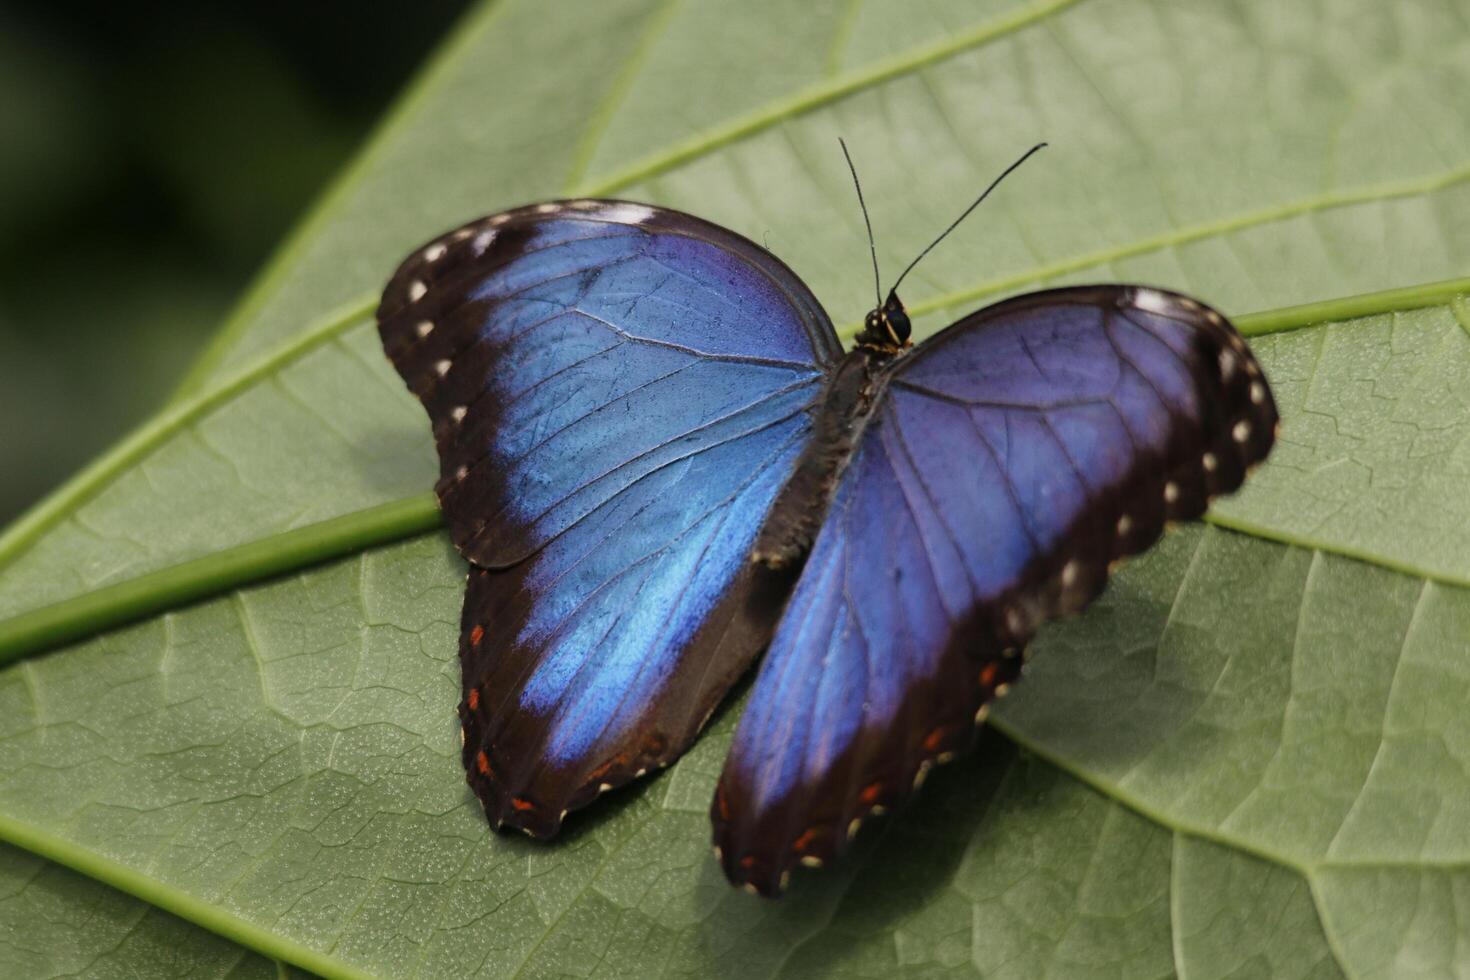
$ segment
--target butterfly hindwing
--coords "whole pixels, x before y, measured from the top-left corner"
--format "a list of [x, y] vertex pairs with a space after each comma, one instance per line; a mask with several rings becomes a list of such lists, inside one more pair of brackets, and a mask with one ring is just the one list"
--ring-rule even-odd
[[406, 260], [385, 291], [378, 318], [386, 351], [430, 415], [442, 462], [438, 491], [452, 539], [472, 564], [462, 623], [464, 759], [470, 781], [491, 819], [544, 837], [556, 832], [566, 811], [681, 754], [720, 698], [764, 645], [781, 601], [753, 577], [746, 556], [766, 510], [808, 439], [811, 411], [839, 347], [825, 314], [793, 273], [763, 250], [728, 231], [676, 212], [623, 202], [577, 201], [533, 206], [491, 216], [434, 241]]
[[837, 855], [865, 816], [902, 802], [931, 765], [968, 746], [985, 705], [1019, 675], [1024, 647], [1044, 619], [1079, 610], [1102, 590], [1111, 562], [1151, 546], [1168, 521], [1199, 517], [1211, 496], [1232, 491], [1273, 443], [1276, 414], [1268, 386], [1239, 335], [1221, 316], [1186, 297], [1139, 287], [1097, 285], [1020, 296], [966, 318], [893, 363], [778, 628], [741, 722], [712, 806], [716, 845], [730, 880], [769, 894], [779, 891], [793, 865], [823, 863]]

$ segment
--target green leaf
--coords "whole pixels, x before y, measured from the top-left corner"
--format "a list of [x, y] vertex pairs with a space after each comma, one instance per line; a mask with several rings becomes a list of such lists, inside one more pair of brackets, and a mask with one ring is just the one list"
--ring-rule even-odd
[[[1468, 60], [1466, 30], [1452, 7], [1427, 0], [1389, 10], [1371, 0], [1336, 0], [1319, 14], [1252, 0], [1233, 7], [1156, 7], [1138, 0], [902, 4], [588, 3], [576, 17], [547, 18], [538, 3], [500, 2], [470, 20], [262, 280], [210, 356], [192, 393], [0, 538], [0, 618], [53, 607], [42, 622], [27, 620], [10, 635], [60, 638], [56, 623], [105, 625], [94, 606], [116, 602], [135, 615], [149, 606], [131, 592], [78, 609], [59, 604], [194, 562], [183, 580], [242, 579], [282, 566], [233, 552], [294, 532], [306, 556], [335, 554], [434, 526], [435, 510], [425, 494], [435, 472], [426, 423], [382, 358], [370, 322], [373, 293], [407, 249], [467, 216], [562, 193], [622, 194], [699, 212], [766, 243], [811, 284], [840, 324], [862, 317], [867, 291], [861, 218], [835, 140], [844, 133], [856, 150], [880, 235], [881, 258], [891, 273], [1016, 152], [1048, 136], [1055, 143], [914, 274], [908, 298], [926, 331], [977, 302], [1045, 282], [1136, 278], [1188, 290], [1232, 314], [1416, 285], [1468, 274], [1470, 259], [1470, 132], [1452, 123]], [[1385, 515], [1376, 537], [1352, 522], [1295, 506], [1320, 491], [1321, 476], [1244, 514], [1254, 531], [1376, 557], [1376, 548], [1427, 533], [1398, 505], [1369, 508]], [[1466, 550], [1449, 542], [1425, 571], [1467, 581]], [[1321, 445], [1313, 467], [1327, 472], [1351, 449], [1351, 439]], [[1446, 481], [1464, 473], [1464, 463], [1432, 452]], [[1466, 285], [1410, 296], [1412, 303], [1444, 302]], [[1393, 46], [1349, 41], [1375, 29], [1399, 39]], [[170, 585], [168, 601], [193, 597]]]
[[[568, 837], [549, 846], [490, 832], [458, 769], [456, 622], [464, 566], [436, 534], [183, 611], [10, 669], [0, 676], [0, 834], [267, 953], [333, 976], [589, 974], [888, 975], [896, 969], [1132, 976], [1226, 972], [1221, 950], [1275, 974], [1392, 975], [1406, 963], [1457, 963], [1458, 903], [1470, 851], [1463, 712], [1470, 672], [1463, 659], [1470, 593], [1353, 560], [1194, 526], [1127, 568], [1092, 614], [1045, 631], [1028, 676], [995, 724], [1033, 757], [996, 742], [953, 768], [839, 868], [801, 877], [787, 900], [770, 904], [728, 888], [708, 854], [708, 801], [737, 712], [730, 710], [673, 770], [578, 817]], [[1407, 899], [1385, 925], [1371, 898], [1387, 882]]]
[[[1470, 133], [1460, 124], [1470, 30], [1453, 2], [1340, 0], [1310, 10], [1263, 0], [1188, 6], [1133, 0], [893, 3], [613, 0], [558, 17], [528, 0], [502, 0], [472, 17], [265, 276], [177, 402], [0, 538], [0, 659], [83, 636], [84, 642], [0, 670], [0, 838], [73, 869], [21, 864], [65, 895], [48, 913], [25, 894], [0, 914], [0, 928], [77, 930], [93, 901], [169, 934], [177, 955], [248, 964], [239, 947], [328, 975], [1075, 976], [1439, 976], [1469, 969], [1470, 782], [1466, 778], [1470, 560], [1466, 554], [1470, 349]], [[986, 299], [1043, 283], [1132, 278], [1188, 290], [1237, 316], [1267, 366], [1284, 413], [1280, 446], [1246, 491], [1126, 569], [1089, 615], [1044, 631], [1031, 668], [978, 756], [937, 773], [917, 805], [865, 835], [853, 860], [799, 882], [779, 905], [731, 891], [708, 856], [707, 804], [738, 707], [668, 773], [592, 807], [549, 847], [489, 833], [457, 767], [455, 630], [465, 568], [437, 533], [428, 427], [383, 360], [370, 324], [371, 292], [414, 244], [479, 212], [555, 194], [620, 194], [692, 210], [770, 244], [850, 328], [864, 310], [864, 239], [835, 136], [854, 145], [890, 273], [993, 173], [1039, 137], [1054, 144], [917, 272], [907, 296], [925, 332]], [[102, 940], [85, 930], [52, 944], [77, 959], [23, 962], [21, 972], [86, 969]], [[262, 586], [240, 586], [334, 556], [342, 560]], [[137, 928], [112, 955], [159, 946]]]
[[1470, 419], [1470, 307], [1462, 295], [1451, 303], [1258, 338], [1251, 345], [1268, 366], [1271, 383], [1287, 423], [1269, 462], [1238, 496], [1219, 502], [1211, 518], [1225, 526], [1359, 557], [1414, 574], [1470, 585]]
[[169, 976], [237, 980], [285, 980], [287, 969], [237, 945], [77, 873], [10, 846], [0, 845], [0, 975], [13, 978]]

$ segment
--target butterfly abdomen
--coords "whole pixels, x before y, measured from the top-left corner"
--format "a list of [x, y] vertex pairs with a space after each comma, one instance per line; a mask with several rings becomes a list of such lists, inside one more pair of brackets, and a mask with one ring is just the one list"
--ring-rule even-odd
[[860, 346], [844, 356], [835, 369], [814, 409], [813, 435], [763, 523], [751, 555], [752, 561], [771, 569], [798, 570], [826, 516], [839, 477], [875, 405], [885, 377], [884, 367], [892, 361], [891, 353]]

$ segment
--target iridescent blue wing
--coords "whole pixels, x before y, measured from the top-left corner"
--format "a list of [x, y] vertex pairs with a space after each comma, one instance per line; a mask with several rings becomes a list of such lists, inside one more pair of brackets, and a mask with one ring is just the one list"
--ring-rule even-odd
[[1021, 652], [1043, 619], [1080, 610], [1103, 588], [1111, 561], [1151, 546], [1168, 521], [1199, 517], [1211, 496], [1233, 491], [1273, 442], [1276, 414], [1267, 383], [1239, 335], [1220, 315], [1185, 297], [1138, 287], [1098, 286], [1040, 292], [993, 306], [961, 321], [894, 363], [775, 635], [740, 726], [713, 804], [716, 843], [731, 881], [773, 894], [796, 863], [819, 864], [838, 854], [863, 817], [904, 800], [931, 765], [968, 746], [986, 704], [1020, 675]]
[[490, 820], [545, 837], [556, 832], [566, 811], [677, 757], [768, 637], [781, 597], [764, 594], [745, 559], [766, 510], [807, 439], [810, 410], [839, 347], [825, 314], [795, 275], [761, 248], [725, 230], [679, 213], [617, 201], [547, 203], [492, 216], [440, 238], [408, 259], [387, 286], [378, 316], [387, 354], [427, 409], [442, 457], [438, 492], [455, 545], [472, 563], [462, 622], [464, 763]]

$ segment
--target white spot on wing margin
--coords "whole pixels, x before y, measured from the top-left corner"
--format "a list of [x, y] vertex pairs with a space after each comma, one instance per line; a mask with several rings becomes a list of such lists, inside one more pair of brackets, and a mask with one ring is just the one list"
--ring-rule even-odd
[[596, 216], [611, 221], [628, 224], [640, 224], [649, 220], [654, 216], [655, 212], [653, 208], [643, 205], [624, 202], [606, 205], [595, 212]]
[[1133, 292], [1132, 305], [1141, 310], [1167, 316], [1178, 311], [1178, 304], [1175, 298], [1157, 290], [1146, 288], [1136, 288]]

